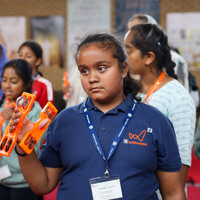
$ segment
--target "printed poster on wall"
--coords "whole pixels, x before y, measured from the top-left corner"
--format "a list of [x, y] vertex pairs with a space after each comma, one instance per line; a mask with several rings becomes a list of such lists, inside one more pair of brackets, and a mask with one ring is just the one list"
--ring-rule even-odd
[[101, 32], [104, 31], [110, 32], [111, 26], [111, 1], [109, 0], [75, 0], [77, 1], [72, 0], [68, 0], [67, 11], [67, 51], [68, 55], [67, 70], [70, 71], [76, 64], [75, 65], [74, 54], [75, 48], [77, 43], [79, 43], [81, 38], [90, 32], [99, 31]]
[[196, 70], [196, 69], [200, 70], [200, 24], [198, 19], [200, 19], [200, 12], [189, 12], [185, 13], [168, 13], [167, 16], [167, 33], [169, 40], [170, 44], [171, 44], [178, 49], [187, 62], [189, 66], [190, 70]]
[[64, 65], [64, 47], [65, 49], [64, 42], [64, 18], [61, 16], [49, 16], [45, 17], [32, 17], [31, 20], [31, 38], [38, 42], [41, 46], [43, 50], [43, 65], [47, 67], [52, 66], [59, 67], [63, 67]]
[[0, 42], [4, 44], [6, 47], [7, 55], [8, 59], [13, 59], [17, 57], [17, 51], [19, 47], [26, 39], [26, 21], [25, 17], [21, 16], [16, 16], [18, 17], [0, 17]]
[[147, 14], [151, 16], [159, 23], [159, 17], [160, 5], [160, 1], [158, 0], [116, 0], [115, 13], [115, 27], [116, 33], [117, 33], [123, 37], [124, 37], [125, 34], [127, 30], [126, 27], [128, 20], [135, 14], [139, 14], [139, 13], [143, 14]]

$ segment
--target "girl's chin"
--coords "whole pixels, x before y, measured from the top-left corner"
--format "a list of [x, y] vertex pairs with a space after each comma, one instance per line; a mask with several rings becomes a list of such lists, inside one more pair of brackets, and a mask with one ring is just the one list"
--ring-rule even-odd
[[6, 98], [12, 99], [12, 96], [4, 93]]
[[91, 95], [92, 100], [98, 103], [102, 103], [106, 102], [106, 98], [104, 97], [97, 96], [99, 97], [95, 96], [96, 97], [92, 96]]
[[5, 95], [5, 98], [10, 100], [11, 101], [15, 101], [17, 99], [12, 98], [14, 97], [10, 95]]

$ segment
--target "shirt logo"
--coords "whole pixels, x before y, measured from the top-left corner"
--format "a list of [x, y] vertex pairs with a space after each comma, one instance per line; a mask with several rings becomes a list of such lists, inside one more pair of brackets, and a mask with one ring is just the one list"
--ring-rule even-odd
[[144, 130], [139, 134], [138, 135], [129, 133], [129, 138], [131, 139], [135, 138], [134, 139], [141, 141], [139, 142], [143, 141], [144, 138], [146, 134], [146, 130]]
[[124, 139], [124, 144], [133, 144], [147, 146], [147, 143], [144, 143], [143, 141], [146, 135], [146, 133], [152, 133], [153, 131], [153, 129], [151, 128], [147, 128], [147, 130], [145, 130], [145, 129], [140, 132], [139, 134], [135, 134], [129, 133], [129, 139]]

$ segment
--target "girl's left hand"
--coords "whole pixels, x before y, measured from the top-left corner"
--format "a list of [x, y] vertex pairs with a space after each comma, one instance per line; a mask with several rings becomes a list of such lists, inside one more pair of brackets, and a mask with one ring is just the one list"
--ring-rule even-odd
[[[20, 128], [18, 134], [17, 132], [18, 137], [17, 141], [19, 142], [17, 143], [20, 143], [25, 134], [32, 129], [34, 125], [33, 126], [33, 122], [31, 122], [26, 116], [25, 119], [24, 119], [22, 127]], [[16, 108], [14, 110], [14, 114], [13, 114], [11, 119], [12, 119], [10, 123], [10, 130], [8, 130], [12, 133], [14, 133], [14, 132], [17, 127], [19, 122], [22, 115], [22, 113], [18, 110], [20, 109]]]
[[5, 120], [10, 120], [12, 116], [13, 112], [13, 107], [9, 107], [11, 108], [3, 108], [3, 109], [0, 114]]

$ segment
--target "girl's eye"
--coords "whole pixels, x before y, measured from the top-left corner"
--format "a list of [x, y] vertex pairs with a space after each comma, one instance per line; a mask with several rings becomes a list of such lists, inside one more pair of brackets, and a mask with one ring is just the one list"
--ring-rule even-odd
[[100, 66], [98, 69], [98, 71], [102, 72], [106, 70], [106, 67], [104, 66]]
[[[29, 59], [33, 56], [29, 55], [25, 55], [26, 60], [28, 58]], [[19, 54], [19, 58], [23, 58], [23, 55], [21, 54]]]
[[82, 74], [88, 74], [88, 70], [86, 69], [81, 69], [80, 72]]
[[130, 51], [128, 50], [126, 50], [126, 54], [130, 54]]
[[15, 81], [10, 82], [13, 84], [17, 84], [19, 82]]
[[125, 48], [126, 54], [132, 54], [130, 53], [134, 50], [131, 48]]

